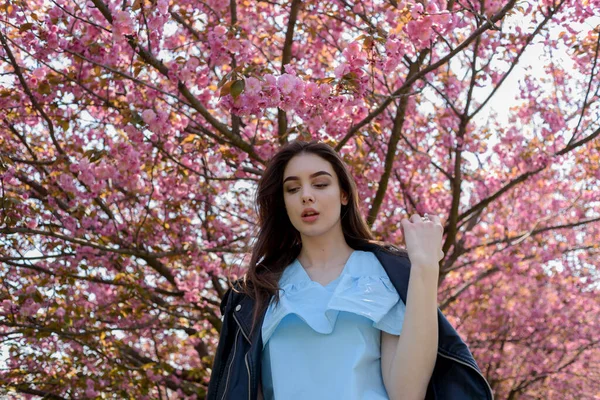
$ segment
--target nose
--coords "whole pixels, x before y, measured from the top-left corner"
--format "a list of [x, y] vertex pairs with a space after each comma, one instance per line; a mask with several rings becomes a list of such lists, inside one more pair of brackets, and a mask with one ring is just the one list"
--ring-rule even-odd
[[314, 199], [313, 195], [309, 192], [308, 191], [304, 191], [302, 195], [302, 204], [314, 203]]

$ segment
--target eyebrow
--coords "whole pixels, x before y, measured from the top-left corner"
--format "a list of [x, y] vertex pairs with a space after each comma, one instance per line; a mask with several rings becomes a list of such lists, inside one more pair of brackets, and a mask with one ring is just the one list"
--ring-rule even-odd
[[[312, 178], [323, 175], [327, 175], [331, 177], [332, 177], [331, 174], [325, 171], [319, 171], [315, 173], [314, 173], [309, 176], [309, 178]], [[284, 183], [290, 180], [301, 180], [296, 176], [288, 176], [288, 177], [284, 179], [283, 183]]]

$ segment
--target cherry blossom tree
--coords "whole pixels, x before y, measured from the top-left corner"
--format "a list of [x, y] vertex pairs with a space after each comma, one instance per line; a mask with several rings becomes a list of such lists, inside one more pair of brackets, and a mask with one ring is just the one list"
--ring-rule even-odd
[[377, 238], [402, 245], [400, 219], [413, 213], [440, 213], [445, 221], [444, 258], [440, 264], [439, 306], [465, 338], [498, 399], [576, 399], [600, 397], [600, 281], [598, 269], [600, 226], [600, 129], [599, 0], [308, 0], [304, 1], [144, 0], [125, 1], [21, 0], [0, 4], [0, 394], [8, 398], [74, 398], [203, 399], [221, 324], [218, 305], [231, 280], [243, 275], [257, 225], [252, 195], [268, 159], [281, 145], [294, 138], [324, 140], [340, 152], [356, 177], [365, 216]]

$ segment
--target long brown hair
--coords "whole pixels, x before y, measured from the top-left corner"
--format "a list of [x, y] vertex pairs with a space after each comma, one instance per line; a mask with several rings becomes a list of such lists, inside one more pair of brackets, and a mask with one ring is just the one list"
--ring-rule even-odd
[[317, 155], [330, 163], [337, 175], [340, 189], [348, 195], [348, 204], [341, 207], [341, 222], [343, 234], [348, 245], [354, 249], [360, 249], [369, 244], [387, 244], [376, 240], [360, 212], [356, 184], [341, 158], [334, 149], [325, 143], [314, 141], [309, 142], [291, 141], [280, 149], [271, 159], [258, 184], [255, 201], [256, 210], [259, 218], [259, 229], [256, 241], [253, 246], [250, 264], [244, 280], [243, 291], [255, 300], [252, 330], [255, 326], [258, 318], [267, 307], [272, 296], [277, 303], [279, 299], [279, 280], [284, 270], [299, 254], [302, 246], [300, 234], [290, 221], [285, 208], [283, 190], [284, 169], [292, 158], [303, 153], [309, 153]]

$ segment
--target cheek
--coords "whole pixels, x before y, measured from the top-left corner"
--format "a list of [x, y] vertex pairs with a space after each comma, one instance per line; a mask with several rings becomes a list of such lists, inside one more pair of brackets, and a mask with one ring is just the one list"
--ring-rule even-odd
[[331, 213], [334, 213], [335, 211], [340, 209], [342, 205], [341, 204], [339, 195], [337, 195], [334, 193], [328, 195], [325, 202], [327, 206], [327, 210]]

